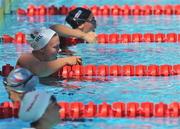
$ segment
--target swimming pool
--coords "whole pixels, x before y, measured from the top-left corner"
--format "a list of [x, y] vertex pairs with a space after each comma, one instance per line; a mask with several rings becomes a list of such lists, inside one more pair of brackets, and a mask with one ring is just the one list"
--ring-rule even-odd
[[[60, 81], [65, 85], [69, 85], [74, 88], [51, 87], [40, 84], [38, 86], [38, 90], [45, 90], [56, 95], [59, 101], [65, 101], [69, 102], [78, 101], [85, 103], [92, 101], [96, 103], [106, 102], [110, 103], [119, 101], [128, 102], [143, 102], [147, 101], [156, 102], [162, 102], [169, 103], [175, 101], [180, 101], [179, 94], [180, 76], [172, 76], [168, 77], [107, 77], [105, 82], [103, 78], [96, 81], [86, 81], [70, 80], [66, 82]], [[117, 64], [123, 65], [127, 64], [131, 64], [135, 65], [139, 64], [143, 64], [147, 65], [152, 64], [159, 64], [157, 65], [166, 64], [180, 64], [180, 48], [179, 44], [173, 43], [174, 44], [166, 43], [160, 44], [154, 43], [148, 44], [144, 43], [138, 44], [133, 44], [102, 45], [98, 44], [79, 44], [70, 48], [71, 50], [75, 51], [77, 55], [81, 56], [84, 64], [98, 64], [96, 65], [104, 64], [108, 65]], [[115, 32], [119, 33], [150, 32], [161, 32], [165, 33], [172, 32], [179, 32], [180, 28], [180, 16], [150, 16], [142, 17], [144, 16], [137, 17], [129, 16], [127, 17], [97, 17], [98, 26], [97, 31], [99, 33], [111, 33]], [[92, 129], [105, 129], [118, 128], [129, 129], [133, 128], [140, 129], [142, 128], [147, 129], [167, 129], [171, 128], [178, 129], [180, 123], [178, 118], [137, 118], [131, 119], [123, 118], [117, 119], [112, 118], [102, 119], [97, 118], [95, 119], [88, 119], [83, 121], [73, 122], [65, 122], [61, 123], [54, 128], [59, 129], [59, 128], [66, 129], [76, 128], [81, 129], [87, 128]], [[64, 17], [56, 16], [45, 17], [45, 22], [30, 22], [28, 17], [24, 17], [18, 18], [14, 15], [10, 15], [5, 17], [5, 23], [0, 32], [0, 34], [4, 34], [4, 33], [12, 35], [19, 31], [26, 33], [30, 32], [33, 28], [45, 26], [48, 26], [55, 23], [63, 23]], [[9, 63], [14, 66], [18, 57], [23, 52], [32, 50], [28, 45], [0, 44], [0, 66]], [[15, 119], [8, 119], [4, 120], [0, 120], [0, 129], [17, 129], [25, 127], [28, 127], [28, 123], [23, 122]], [[37, 0], [26, 1], [18, 0], [21, 1], [21, 6], [17, 3], [13, 8], [18, 7], [26, 7], [30, 2], [39, 5], [43, 1]], [[151, 0], [148, 4], [180, 4], [180, 2], [174, 0], [170, 1], [161, 1], [163, 0], [155, 1]], [[7, 95], [2, 85], [0, 88], [0, 102], [7, 100]], [[54, 1], [46, 0], [47, 4], [45, 5], [49, 5], [53, 4], [57, 6], [65, 4], [65, 1], [61, 3]], [[85, 0], [80, 2], [68, 1], [68, 5], [83, 5], [87, 2]], [[100, 1], [98, 2], [92, 1], [87, 4], [92, 5], [97, 3], [100, 5], [108, 4], [109, 2]], [[130, 0], [127, 2], [123, 2], [120, 4], [128, 4], [132, 5], [137, 2], [134, 0]], [[142, 5], [146, 2], [142, 0], [137, 3]], [[112, 5], [118, 3], [113, 1]], [[2, 81], [2, 77], [0, 77], [0, 81]]]

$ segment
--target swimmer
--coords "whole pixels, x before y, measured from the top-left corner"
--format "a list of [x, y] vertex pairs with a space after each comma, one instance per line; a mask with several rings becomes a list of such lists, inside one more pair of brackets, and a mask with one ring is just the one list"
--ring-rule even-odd
[[4, 77], [3, 83], [6, 90], [8, 94], [9, 100], [10, 98], [13, 102], [17, 101], [21, 101], [21, 100], [25, 93], [35, 90], [35, 86], [37, 85], [38, 81], [39, 81], [37, 77], [32, 74], [29, 70], [22, 68], [17, 68], [10, 72], [10, 73], [5, 79]]
[[[98, 36], [94, 33], [96, 28], [96, 20], [92, 12], [91, 11], [91, 10], [80, 7], [79, 7], [69, 12], [70, 13], [66, 16], [65, 20], [65, 24], [70, 27], [77, 31], [79, 31], [79, 32], [88, 34], [93, 37], [97, 37]], [[60, 47], [62, 50], [62, 51], [67, 49], [67, 47], [71, 45], [66, 39], [66, 38], [60, 36], [60, 38], [61, 42]], [[49, 27], [58, 33], [63, 29], [63, 26], [59, 24], [55, 24], [57, 25], [51, 25], [53, 26]], [[95, 40], [87, 41], [86, 39], [86, 41], [90, 43], [94, 43], [97, 41]], [[80, 38], [82, 39], [81, 37], [73, 36], [71, 37]]]
[[96, 26], [96, 20], [92, 12], [91, 11], [91, 10], [80, 7], [75, 8], [74, 10], [70, 11], [68, 15], [67, 15], [65, 20], [66, 24], [67, 24], [74, 29], [78, 29], [81, 30], [81, 31], [86, 33], [91, 32], [95, 32]]
[[18, 60], [16, 66], [19, 67], [19, 66], [25, 68], [29, 70], [35, 75], [39, 77], [48, 77], [54, 74], [65, 65], [81, 65], [82, 63], [82, 62], [81, 58], [77, 56], [73, 56], [64, 58], [57, 58], [57, 54], [58, 54], [60, 50], [59, 47], [60, 42], [59, 37], [56, 32], [50, 29], [46, 28], [44, 28], [37, 32], [32, 33], [30, 36], [31, 41], [29, 41], [29, 43], [33, 49], [32, 52], [28, 53], [22, 53]]
[[61, 120], [59, 117], [59, 113], [60, 107], [57, 102], [55, 96], [49, 94], [45, 92], [33, 91], [32, 92], [28, 92], [23, 98], [21, 102], [21, 104], [18, 116], [20, 117], [18, 118], [24, 121], [29, 122], [30, 122], [31, 127], [37, 129], [50, 129], [61, 121]]

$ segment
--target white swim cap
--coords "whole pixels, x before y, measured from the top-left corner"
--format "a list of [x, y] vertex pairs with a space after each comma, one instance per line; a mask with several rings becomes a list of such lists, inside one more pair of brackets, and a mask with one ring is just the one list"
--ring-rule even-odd
[[20, 93], [27, 92], [35, 90], [35, 86], [37, 85], [38, 81], [39, 81], [37, 76], [35, 76], [28, 70], [24, 68], [17, 68], [10, 72], [10, 73], [6, 78], [5, 77], [3, 82], [5, 86], [6, 87], [10, 89]]
[[35, 91], [30, 92], [26, 93], [23, 99], [22, 99], [20, 108], [19, 113], [19, 118], [24, 121], [30, 122], [34, 122], [38, 120], [42, 117], [46, 110], [50, 102], [50, 99], [52, 95], [49, 94], [45, 92]]
[[54, 35], [55, 33], [56, 35], [56, 32], [52, 30], [47, 28], [45, 28], [41, 29], [37, 34], [31, 34], [31, 38], [33, 38], [33, 39], [30, 43], [31, 47], [35, 50], [39, 50], [46, 46], [50, 40]]

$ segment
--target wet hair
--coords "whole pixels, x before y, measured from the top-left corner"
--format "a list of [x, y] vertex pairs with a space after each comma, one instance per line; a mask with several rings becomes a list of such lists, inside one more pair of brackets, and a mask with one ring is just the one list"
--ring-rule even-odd
[[77, 8], [71, 11], [70, 11], [65, 20], [73, 29], [75, 29], [79, 26], [86, 22], [87, 18], [88, 19], [92, 12], [89, 10], [81, 7], [77, 7]]
[[31, 123], [30, 122], [30, 126], [33, 127], [37, 127], [39, 124], [39, 120]]

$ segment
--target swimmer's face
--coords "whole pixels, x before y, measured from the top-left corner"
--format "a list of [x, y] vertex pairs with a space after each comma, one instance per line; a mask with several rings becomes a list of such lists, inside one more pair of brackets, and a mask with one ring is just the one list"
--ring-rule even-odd
[[91, 14], [85, 23], [84, 23], [78, 27], [79, 29], [86, 33], [93, 31], [95, 31], [96, 26], [94, 22], [95, 20], [94, 16], [92, 15], [94, 14]]
[[14, 102], [17, 101], [21, 101], [21, 96], [24, 94], [16, 92], [10, 89], [6, 88], [6, 90], [8, 94], [8, 98]]
[[44, 117], [49, 121], [51, 121], [51, 123], [56, 124], [58, 124], [60, 122], [59, 113], [60, 108], [59, 105], [58, 105], [56, 100], [54, 96], [52, 96], [50, 102], [50, 103], [47, 109], [46, 110], [46, 111], [43, 116]]
[[48, 44], [49, 45], [45, 45], [47, 46], [43, 48], [43, 54], [47, 56], [46, 57], [50, 60], [53, 60], [57, 58], [57, 55], [59, 50], [59, 46], [60, 42], [59, 37], [56, 33], [51, 39]]

